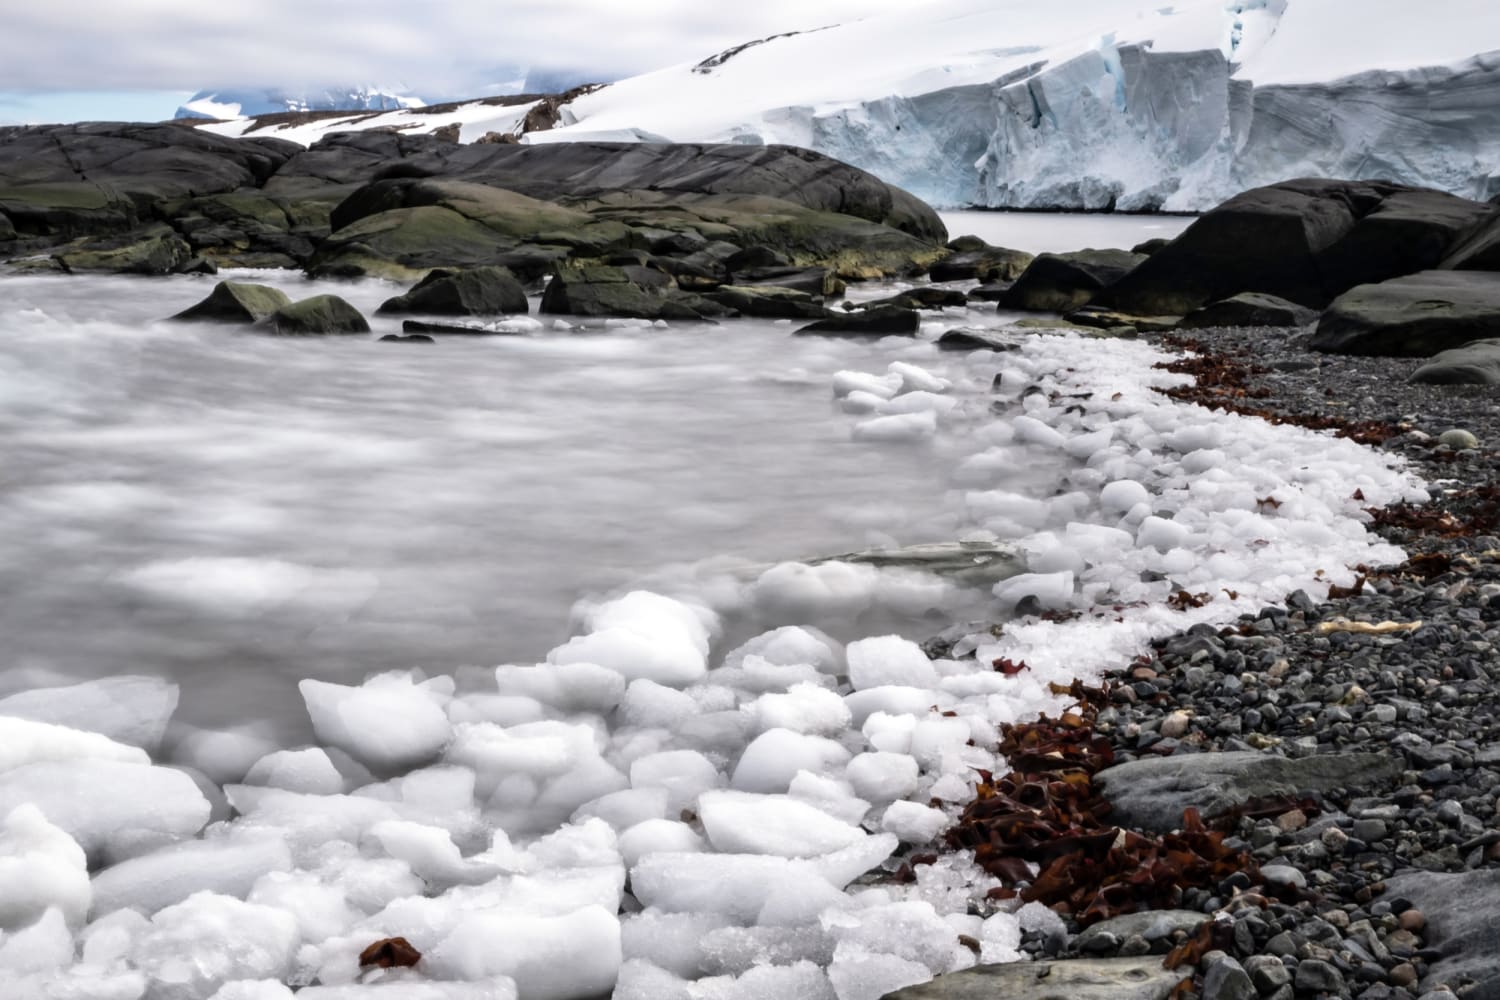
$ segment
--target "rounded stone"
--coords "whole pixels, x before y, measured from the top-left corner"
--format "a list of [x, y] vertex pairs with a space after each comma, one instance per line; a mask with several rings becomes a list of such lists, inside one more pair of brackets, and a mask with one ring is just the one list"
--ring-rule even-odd
[[1457, 450], [1473, 449], [1479, 447], [1479, 440], [1475, 435], [1468, 431], [1458, 428], [1454, 428], [1445, 431], [1439, 436], [1438, 441], [1441, 446]]

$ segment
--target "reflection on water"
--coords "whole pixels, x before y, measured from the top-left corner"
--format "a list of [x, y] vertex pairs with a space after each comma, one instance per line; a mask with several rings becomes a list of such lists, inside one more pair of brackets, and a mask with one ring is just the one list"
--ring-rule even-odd
[[[307, 676], [357, 678], [371, 671], [419, 664], [442, 670], [536, 658], [567, 635], [567, 608], [582, 595], [614, 587], [660, 565], [726, 555], [762, 562], [952, 536], [943, 449], [855, 444], [828, 391], [829, 376], [841, 368], [885, 369], [891, 347], [789, 337], [789, 326], [760, 322], [391, 345], [364, 338], [285, 340], [157, 321], [205, 295], [212, 280], [0, 276], [0, 418], [0, 693], [57, 678], [160, 671], [186, 681], [182, 715], [203, 725], [287, 712], [298, 705], [292, 680]], [[336, 287], [283, 275], [270, 278], [297, 296], [334, 290], [369, 313], [394, 287], [376, 282]], [[914, 347], [912, 356], [931, 364], [931, 347]]]

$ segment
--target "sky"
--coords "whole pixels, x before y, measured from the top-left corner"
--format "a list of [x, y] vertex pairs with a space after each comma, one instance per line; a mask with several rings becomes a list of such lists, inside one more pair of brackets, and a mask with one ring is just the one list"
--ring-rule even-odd
[[109, 119], [152, 120], [167, 117], [194, 91], [236, 88], [302, 89], [338, 85], [379, 86], [438, 100], [490, 92], [519, 67], [557, 68], [615, 78], [709, 56], [727, 47], [770, 34], [806, 29], [930, 3], [934, 0], [419, 0], [43, 0], [12, 5], [0, 35], [0, 123]]

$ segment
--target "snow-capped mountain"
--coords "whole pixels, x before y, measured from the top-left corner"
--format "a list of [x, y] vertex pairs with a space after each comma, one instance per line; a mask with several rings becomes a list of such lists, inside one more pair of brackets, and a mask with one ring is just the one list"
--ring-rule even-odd
[[236, 90], [200, 91], [176, 110], [175, 118], [231, 119], [278, 113], [335, 110], [371, 110], [382, 111], [425, 106], [421, 98], [378, 87], [351, 87], [300, 91], [279, 90]]
[[1019, 0], [969, 0], [749, 43], [708, 59], [624, 80], [563, 108], [564, 128], [528, 137], [529, 142], [646, 134], [678, 141], [782, 142], [806, 146], [857, 164], [938, 204], [1044, 208], [1196, 210], [1250, 186], [1302, 175], [1391, 178], [1485, 198], [1500, 192], [1500, 5], [1490, 0], [1214, 0], [1071, 0], [1066, 4]]

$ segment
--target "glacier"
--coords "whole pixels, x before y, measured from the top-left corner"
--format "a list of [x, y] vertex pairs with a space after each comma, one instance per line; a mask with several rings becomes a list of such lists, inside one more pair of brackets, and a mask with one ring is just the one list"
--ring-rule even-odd
[[292, 112], [360, 110], [387, 111], [425, 106], [423, 100], [395, 89], [375, 86], [335, 87], [317, 91], [261, 90], [205, 90], [197, 92], [175, 111], [174, 118], [220, 120]]
[[1065, 6], [1025, 0], [972, 1], [909, 10], [810, 32], [779, 35], [699, 61], [625, 79], [563, 107], [561, 128], [524, 137], [531, 143], [606, 135], [805, 146], [855, 164], [937, 205], [1049, 210], [1200, 211], [1248, 187], [1304, 176], [1391, 179], [1484, 199], [1500, 194], [1500, 6], [1486, 0], [1445, 0], [1440, 13], [1405, 0], [1187, 0], [1168, 6], [1133, 0], [1078, 0]]

